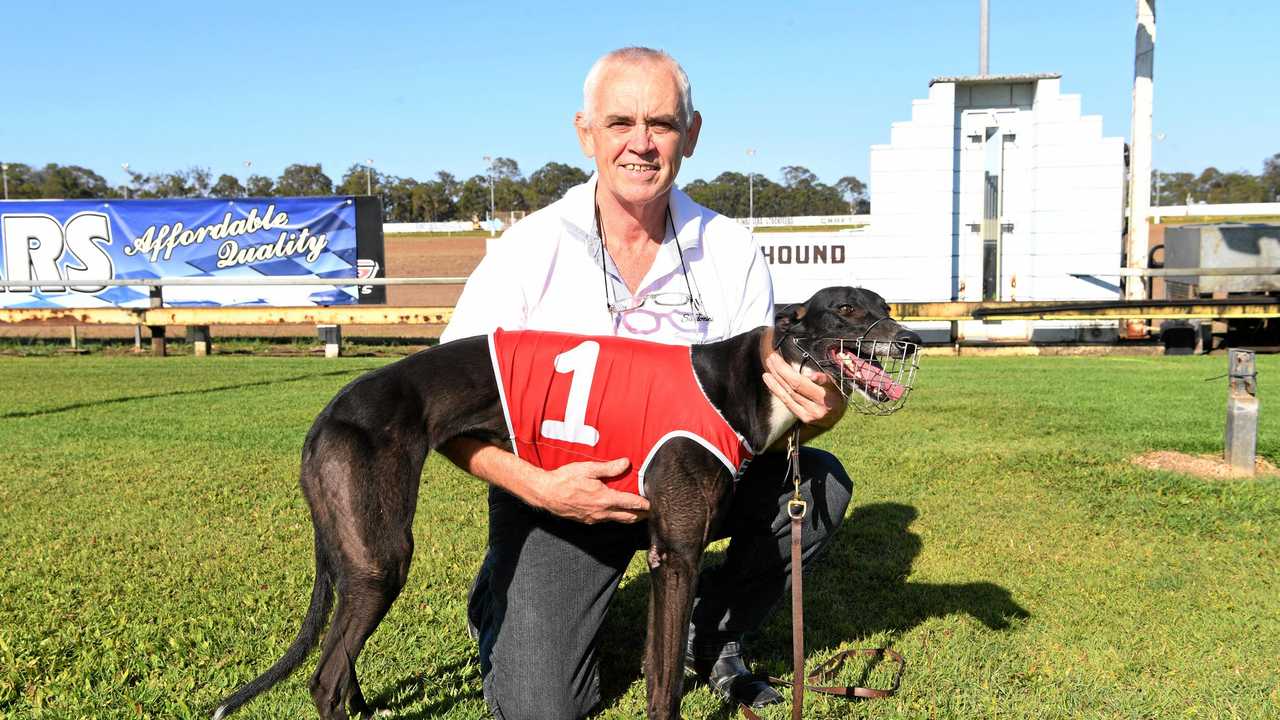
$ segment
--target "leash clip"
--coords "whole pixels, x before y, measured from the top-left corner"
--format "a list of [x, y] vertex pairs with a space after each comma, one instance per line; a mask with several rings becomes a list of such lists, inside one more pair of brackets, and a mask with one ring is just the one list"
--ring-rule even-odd
[[807, 502], [802, 499], [793, 498], [787, 502], [787, 511], [790, 518], [794, 520], [801, 520], [807, 515]]

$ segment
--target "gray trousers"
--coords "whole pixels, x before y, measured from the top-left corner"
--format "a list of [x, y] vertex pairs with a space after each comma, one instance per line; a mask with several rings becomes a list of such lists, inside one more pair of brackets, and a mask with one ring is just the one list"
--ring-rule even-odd
[[[469, 598], [468, 617], [478, 631], [484, 696], [497, 720], [550, 720], [581, 718], [600, 701], [597, 644], [608, 606], [634, 552], [648, 546], [645, 524], [581, 524], [534, 510], [506, 492], [491, 488], [489, 496], [489, 547]], [[723, 563], [702, 569], [692, 616], [690, 641], [699, 655], [715, 656], [721, 648], [760, 626], [790, 586], [789, 520], [785, 506], [792, 492], [784, 453], [755, 457], [736, 487], [727, 519], [717, 538], [731, 538]], [[810, 504], [802, 535], [804, 565], [808, 567], [842, 522], [852, 494], [852, 483], [835, 456], [806, 446], [801, 452], [802, 494]]]

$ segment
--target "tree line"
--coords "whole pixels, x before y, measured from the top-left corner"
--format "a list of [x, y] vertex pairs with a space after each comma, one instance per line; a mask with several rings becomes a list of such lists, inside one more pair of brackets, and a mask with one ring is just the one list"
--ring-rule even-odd
[[[10, 199], [174, 198], [193, 197], [215, 198], [373, 194], [382, 198], [386, 222], [410, 222], [484, 219], [489, 211], [491, 190], [494, 207], [500, 213], [538, 210], [562, 196], [569, 188], [587, 180], [589, 173], [578, 167], [552, 161], [525, 177], [514, 159], [498, 157], [492, 161], [489, 172], [462, 180], [444, 170], [425, 180], [394, 176], [361, 164], [352, 164], [336, 182], [317, 164], [291, 164], [274, 179], [257, 173], [243, 180], [226, 173], [214, 178], [209, 170], [199, 167], [148, 174], [130, 168], [128, 184], [113, 186], [95, 171], [81, 166], [49, 164], [39, 168], [20, 163], [4, 163], [4, 182]], [[762, 175], [725, 172], [710, 180], [696, 179], [681, 186], [696, 202], [731, 217], [766, 217], [865, 213], [871, 210], [866, 184], [853, 175], [843, 177], [833, 184], [822, 183], [814, 173], [801, 166], [783, 166], [780, 184]], [[1194, 203], [1265, 202], [1280, 201], [1280, 156], [1279, 152], [1264, 161], [1261, 174], [1221, 171], [1212, 166], [1198, 173], [1153, 171], [1153, 201], [1161, 206]]]
[[1280, 152], [1264, 160], [1261, 174], [1256, 175], [1246, 172], [1223, 172], [1215, 167], [1209, 167], [1197, 174], [1188, 172], [1163, 172], [1153, 169], [1152, 178], [1153, 204], [1164, 206], [1203, 203], [1215, 204], [1232, 203], [1280, 202]]
[[[515, 160], [501, 157], [493, 159], [489, 172], [461, 180], [445, 170], [426, 180], [394, 176], [365, 165], [353, 163], [336, 182], [317, 164], [291, 164], [276, 179], [254, 173], [243, 180], [227, 173], [216, 177], [202, 167], [149, 174], [128, 168], [129, 183], [114, 186], [88, 167], [50, 163], [41, 168], [19, 163], [4, 164], [9, 199], [175, 198], [217, 198], [372, 194], [382, 198], [386, 222], [413, 222], [484, 219], [489, 213], [491, 188], [494, 208], [500, 213], [534, 211], [560, 198], [568, 189], [589, 179], [588, 173], [579, 167], [551, 161], [525, 177]], [[854, 176], [846, 176], [833, 186], [822, 184], [812, 172], [800, 166], [785, 166], [781, 171], [784, 181], [780, 185], [763, 176], [726, 172], [709, 181], [695, 179], [682, 188], [697, 202], [732, 217], [748, 217], [754, 196], [755, 216], [825, 215], [867, 210], [866, 186]]]

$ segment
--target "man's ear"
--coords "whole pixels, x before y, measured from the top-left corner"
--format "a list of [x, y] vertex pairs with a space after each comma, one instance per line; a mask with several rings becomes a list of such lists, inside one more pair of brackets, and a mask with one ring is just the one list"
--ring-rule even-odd
[[584, 112], [580, 111], [574, 115], [574, 124], [580, 144], [581, 149], [586, 157], [593, 158], [595, 154], [594, 143], [594, 139], [591, 134]]
[[794, 332], [800, 326], [807, 311], [807, 306], [804, 304], [793, 304], [783, 308], [775, 314], [775, 330], [781, 332]]
[[702, 123], [702, 119], [700, 113], [695, 110], [693, 114], [692, 123], [686, 132], [686, 136], [682, 153], [685, 158], [692, 157], [699, 135]]

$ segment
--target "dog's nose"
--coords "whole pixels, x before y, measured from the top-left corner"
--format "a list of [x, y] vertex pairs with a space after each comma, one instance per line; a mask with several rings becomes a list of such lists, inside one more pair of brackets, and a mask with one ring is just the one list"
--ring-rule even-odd
[[910, 330], [902, 329], [895, 337], [895, 342], [900, 343], [910, 343], [918, 346], [922, 344], [922, 339], [918, 334]]

